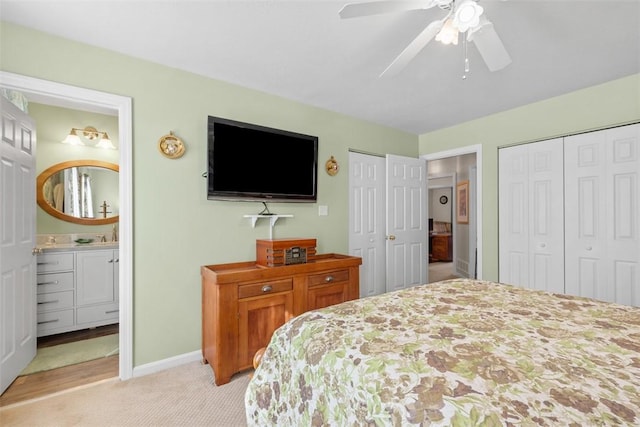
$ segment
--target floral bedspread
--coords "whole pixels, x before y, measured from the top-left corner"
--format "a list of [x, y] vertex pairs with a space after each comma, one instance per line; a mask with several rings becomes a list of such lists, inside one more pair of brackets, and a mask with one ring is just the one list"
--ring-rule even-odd
[[468, 280], [449, 280], [353, 301], [306, 313], [291, 320], [276, 331], [246, 391], [245, 400], [248, 425], [261, 426], [386, 426], [417, 425], [470, 426], [474, 425], [571, 426], [640, 425], [640, 309], [576, 297], [539, 292], [492, 282]]

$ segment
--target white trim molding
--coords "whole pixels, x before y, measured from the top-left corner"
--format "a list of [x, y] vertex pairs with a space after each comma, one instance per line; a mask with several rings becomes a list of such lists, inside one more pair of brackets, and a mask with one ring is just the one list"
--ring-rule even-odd
[[477, 185], [476, 199], [477, 229], [477, 275], [478, 279], [482, 279], [483, 265], [483, 226], [483, 203], [482, 190], [483, 186], [482, 181], [483, 173], [482, 148], [481, 144], [472, 145], [419, 156], [428, 161], [438, 160], [446, 158], [461, 156], [467, 154], [475, 154], [477, 171], [476, 179]]
[[194, 351], [192, 352], [186, 353], [161, 360], [156, 361], [135, 367], [133, 371], [133, 377], [139, 377], [159, 372], [168, 369], [180, 366], [189, 363], [197, 361], [203, 362], [202, 351]]
[[120, 259], [119, 278], [119, 334], [119, 376], [122, 381], [133, 377], [133, 269], [132, 212], [132, 98], [68, 85], [7, 72], [0, 71], [0, 87], [21, 92], [31, 101], [46, 104], [118, 116], [119, 130], [119, 183], [120, 201], [119, 224], [119, 255]]

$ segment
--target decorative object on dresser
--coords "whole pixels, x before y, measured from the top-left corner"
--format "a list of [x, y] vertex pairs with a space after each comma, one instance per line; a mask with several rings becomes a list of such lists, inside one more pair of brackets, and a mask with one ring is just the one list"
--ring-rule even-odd
[[264, 267], [254, 261], [201, 266], [202, 286], [202, 352], [205, 363], [209, 363], [213, 369], [215, 384], [222, 385], [229, 382], [233, 374], [252, 368], [254, 356], [259, 349], [267, 346], [274, 331], [292, 318], [307, 311], [321, 308], [359, 298], [359, 270], [362, 260], [358, 257], [336, 254], [320, 254], [302, 264], [285, 265], [277, 267]]
[[312, 260], [316, 253], [316, 239], [292, 239], [278, 239], [256, 240], [256, 254], [257, 264], [266, 267], [272, 267], [295, 264], [305, 263]]

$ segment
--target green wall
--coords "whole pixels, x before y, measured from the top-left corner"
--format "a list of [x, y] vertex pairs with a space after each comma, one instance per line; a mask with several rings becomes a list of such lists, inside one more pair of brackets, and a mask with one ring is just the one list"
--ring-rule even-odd
[[[86, 146], [76, 146], [60, 143], [67, 136], [72, 128], [83, 128], [87, 126], [92, 126], [101, 131], [107, 132], [113, 143], [118, 147], [118, 117], [34, 103], [29, 103], [28, 113], [36, 121], [37, 148], [36, 167], [36, 173], [40, 174], [46, 169], [61, 162], [76, 160], [97, 160], [115, 164], [119, 164], [119, 151], [102, 149]], [[49, 214], [38, 205], [36, 221], [36, 233], [43, 234], [90, 233], [111, 235], [112, 225], [81, 225], [61, 220]], [[110, 198], [108, 202], [113, 212], [117, 212], [119, 206], [117, 198], [114, 200]], [[111, 189], [108, 194], [116, 196], [118, 191], [116, 181], [116, 188]]]
[[482, 191], [483, 205], [483, 278], [489, 280], [498, 280], [498, 204], [497, 183], [498, 147], [546, 139], [640, 121], [640, 73], [631, 76], [514, 109], [452, 127], [420, 135], [419, 140], [419, 150], [421, 155], [433, 153], [476, 144], [482, 144], [483, 187]]
[[[133, 98], [133, 260], [134, 362], [135, 366], [198, 350], [201, 344], [200, 285], [200, 269], [202, 265], [255, 259], [255, 240], [270, 237], [267, 222], [260, 222], [254, 229], [243, 215], [257, 213], [263, 208], [260, 203], [208, 201], [206, 197], [206, 182], [202, 175], [206, 168], [206, 121], [209, 114], [319, 136], [319, 167], [333, 155], [341, 165], [341, 172], [332, 178], [321, 170], [318, 177], [318, 204], [270, 204], [271, 212], [293, 214], [293, 218], [279, 219], [273, 237], [309, 237], [317, 239], [319, 253], [348, 251], [348, 149], [415, 157], [419, 154], [417, 136], [251, 90], [42, 33], [0, 21], [0, 70]], [[157, 140], [172, 131], [186, 143], [186, 155], [175, 160], [165, 158], [158, 151]], [[329, 216], [318, 217], [318, 205], [328, 205]]]

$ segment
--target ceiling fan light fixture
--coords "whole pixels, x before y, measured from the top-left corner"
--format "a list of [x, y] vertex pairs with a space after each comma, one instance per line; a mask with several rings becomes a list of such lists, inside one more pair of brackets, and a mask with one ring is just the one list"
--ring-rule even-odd
[[479, 23], [480, 17], [483, 13], [484, 9], [472, 0], [466, 0], [456, 7], [453, 19], [453, 25], [461, 32], [465, 32], [470, 28], [476, 27]]
[[458, 38], [459, 32], [457, 28], [453, 25], [453, 21], [451, 19], [447, 19], [442, 28], [435, 37], [435, 40], [440, 42], [446, 45], [452, 44], [457, 45], [458, 43]]

